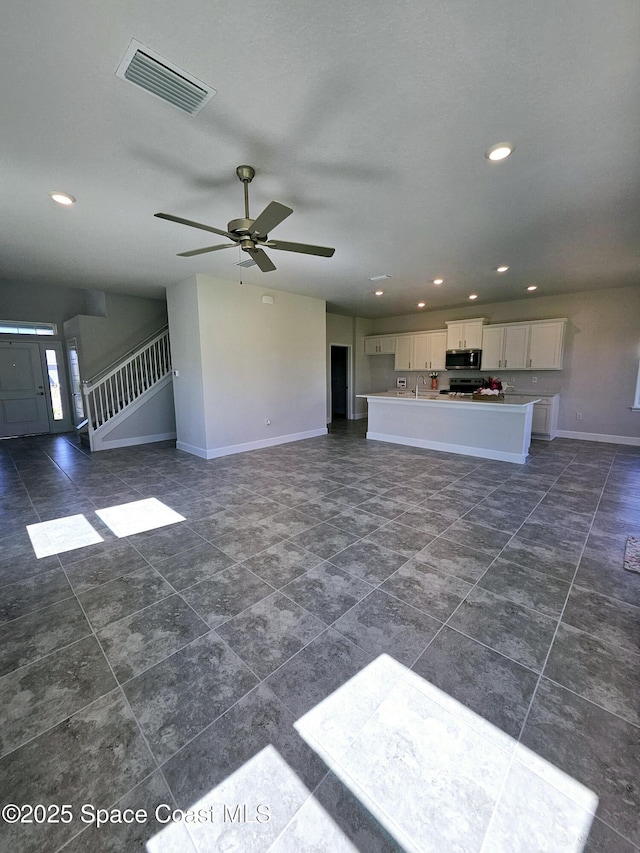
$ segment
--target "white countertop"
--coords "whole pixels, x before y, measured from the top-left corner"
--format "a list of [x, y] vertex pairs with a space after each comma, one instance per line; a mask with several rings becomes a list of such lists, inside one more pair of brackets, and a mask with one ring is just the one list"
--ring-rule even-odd
[[372, 400], [378, 399], [396, 403], [409, 403], [427, 405], [438, 403], [440, 405], [450, 405], [470, 407], [487, 406], [498, 407], [510, 410], [516, 408], [520, 409], [528, 405], [532, 405], [541, 399], [538, 397], [512, 394], [508, 396], [508, 400], [492, 400], [489, 396], [487, 400], [474, 400], [469, 397], [459, 397], [433, 392], [420, 393], [417, 398], [411, 391], [386, 391], [373, 393], [356, 395], [357, 397]]

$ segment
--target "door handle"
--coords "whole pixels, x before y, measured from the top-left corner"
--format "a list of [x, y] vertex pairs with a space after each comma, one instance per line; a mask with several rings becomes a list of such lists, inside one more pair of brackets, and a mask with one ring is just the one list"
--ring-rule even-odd
[[44, 391], [40, 391], [36, 393], [38, 394], [36, 395], [44, 396]]

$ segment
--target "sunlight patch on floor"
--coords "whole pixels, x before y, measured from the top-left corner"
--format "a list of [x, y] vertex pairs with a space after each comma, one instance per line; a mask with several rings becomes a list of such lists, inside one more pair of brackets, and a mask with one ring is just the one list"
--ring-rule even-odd
[[[336, 853], [357, 853], [370, 841], [416, 853], [430, 853], [474, 847], [484, 853], [510, 853], [514, 850], [545, 850], [549, 853], [582, 853], [586, 844], [599, 800], [595, 793], [417, 674], [384, 653], [295, 721], [295, 730], [332, 771], [313, 797], [272, 744], [260, 751], [189, 807], [212, 817], [193, 823], [188, 829], [201, 849], [241, 850], [245, 853], [285, 853], [300, 849], [330, 849]], [[165, 853], [169, 838], [161, 832], [147, 842], [148, 853]], [[249, 810], [247, 821], [231, 821], [229, 807], [245, 803]], [[256, 822], [256, 808], [261, 802], [268, 809], [269, 821]]]
[[96, 514], [112, 531], [119, 538], [125, 537], [177, 523], [186, 520], [185, 517], [174, 511], [156, 498], [151, 498], [96, 510]]
[[37, 559], [73, 550], [104, 541], [102, 537], [82, 514], [69, 516], [26, 526]]

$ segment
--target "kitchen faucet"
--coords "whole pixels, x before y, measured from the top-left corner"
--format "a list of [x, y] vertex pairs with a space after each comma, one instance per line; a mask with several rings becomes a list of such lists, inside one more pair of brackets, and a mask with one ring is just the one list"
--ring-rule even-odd
[[422, 379], [424, 385], [426, 386], [427, 384], [424, 375], [420, 374], [417, 378], [416, 380], [415, 391], [415, 395], [417, 399], [419, 395], [418, 391], [419, 385], [419, 380]]

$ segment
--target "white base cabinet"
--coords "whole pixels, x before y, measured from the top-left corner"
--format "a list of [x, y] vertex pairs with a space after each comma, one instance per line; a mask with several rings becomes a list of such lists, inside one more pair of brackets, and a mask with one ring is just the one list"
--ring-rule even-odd
[[[555, 395], [539, 399], [535, 404], [533, 409], [532, 430], [532, 436], [539, 439], [551, 440], [556, 437], [559, 406], [559, 395]], [[518, 395], [521, 396], [531, 396], [532, 399], [536, 399], [535, 395]]]

